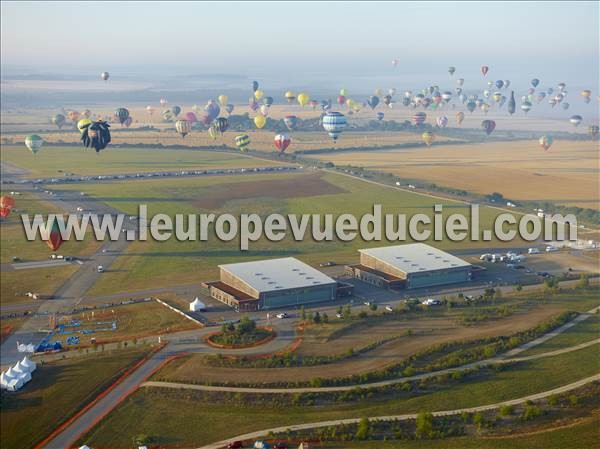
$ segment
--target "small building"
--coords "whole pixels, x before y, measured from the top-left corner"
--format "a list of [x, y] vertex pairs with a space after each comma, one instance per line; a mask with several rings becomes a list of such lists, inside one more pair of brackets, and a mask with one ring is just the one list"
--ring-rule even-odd
[[230, 306], [239, 311], [252, 311], [294, 306], [335, 300], [337, 292], [337, 282], [328, 276], [295, 258], [289, 257], [285, 258], [219, 265], [220, 277], [219, 281], [209, 282], [203, 285], [209, 289], [210, 296]]
[[383, 247], [359, 250], [360, 256], [360, 263], [346, 267], [346, 274], [363, 281], [380, 287], [397, 289], [402, 288], [411, 289], [465, 282], [471, 280], [471, 265], [459, 258], [431, 246], [421, 243]]

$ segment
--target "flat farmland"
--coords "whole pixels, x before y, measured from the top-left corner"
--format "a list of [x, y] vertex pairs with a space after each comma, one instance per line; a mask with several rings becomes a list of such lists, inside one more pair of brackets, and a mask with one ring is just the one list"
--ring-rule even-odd
[[[332, 214], [334, 218], [343, 213], [350, 213], [359, 218], [372, 210], [374, 204], [381, 204], [383, 213], [406, 214], [408, 218], [416, 213], [433, 214], [433, 204], [440, 203], [445, 205], [444, 214], [462, 213], [469, 217], [466, 204], [444, 200], [376, 185], [333, 173], [307, 172], [306, 173], [234, 176], [149, 180], [142, 180], [125, 184], [111, 183], [96, 185], [60, 186], [60, 189], [84, 190], [89, 196], [127, 214], [137, 214], [139, 204], [147, 204], [149, 216], [160, 212], [168, 215], [209, 213], [222, 214], [255, 213], [263, 217], [273, 213], [286, 214]], [[163, 242], [149, 241], [134, 241], [88, 294], [97, 295], [143, 288], [161, 287], [175, 283], [193, 283], [213, 279], [217, 274], [217, 264], [246, 261], [269, 257], [295, 256], [314, 265], [327, 260], [335, 260], [339, 263], [350, 263], [357, 260], [357, 249], [368, 246], [380, 246], [388, 244], [384, 235], [382, 241], [363, 242], [359, 237], [353, 241], [314, 241], [310, 236], [310, 230], [302, 241], [295, 241], [291, 235], [279, 242], [272, 242], [264, 238], [251, 244], [249, 251], [240, 251], [238, 240], [223, 242], [217, 239], [211, 225], [208, 241], [178, 241], [175, 237]], [[466, 246], [498, 246], [499, 242], [468, 241], [456, 242], [447, 240], [434, 243], [443, 249], [462, 248]], [[500, 211], [484, 207], [481, 211], [481, 228], [488, 228]]]
[[404, 149], [320, 154], [315, 157], [341, 165], [352, 165], [392, 173], [406, 179], [435, 183], [439, 185], [485, 194], [500, 192], [507, 198], [518, 200], [537, 200], [596, 209], [600, 208], [600, 186], [598, 182], [600, 171], [598, 164], [598, 143], [594, 141], [556, 141], [547, 152], [540, 148], [535, 140], [510, 142], [493, 142], [485, 144], [472, 144]]
[[179, 149], [175, 150], [156, 148], [117, 148], [113, 146], [98, 154], [93, 150], [75, 147], [45, 147], [34, 157], [24, 145], [2, 145], [2, 161], [27, 170], [27, 177], [55, 177], [64, 176], [65, 171], [77, 175], [95, 175], [179, 170], [243, 168], [248, 168], [281, 165], [276, 161], [270, 161], [253, 158], [240, 154], [210, 151], [203, 151]]

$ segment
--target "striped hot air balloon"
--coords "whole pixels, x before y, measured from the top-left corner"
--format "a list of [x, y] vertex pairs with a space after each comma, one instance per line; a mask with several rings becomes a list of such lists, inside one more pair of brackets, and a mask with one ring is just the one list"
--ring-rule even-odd
[[281, 134], [277, 134], [274, 138], [274, 144], [277, 149], [282, 153], [287, 149], [291, 142], [291, 138], [289, 134], [285, 133], [279, 133]]
[[347, 124], [347, 120], [345, 116], [338, 112], [333, 111], [329, 111], [323, 116], [322, 123], [323, 128], [327, 131], [330, 137], [336, 142], [338, 138], [342, 131], [346, 128]]
[[184, 138], [191, 130], [192, 128], [192, 123], [187, 120], [178, 120], [175, 124], [176, 131]]
[[25, 144], [30, 151], [35, 155], [38, 153], [44, 142], [42, 138], [39, 135], [35, 134], [31, 134], [33, 135], [28, 135], [25, 139]]
[[115, 115], [120, 123], [122, 126], [129, 116], [129, 111], [125, 108], [117, 108], [115, 111]]
[[415, 113], [412, 117], [412, 122], [414, 126], [418, 126], [418, 127], [422, 126], [425, 121], [427, 117], [427, 114], [423, 112], [417, 112], [419, 113]]
[[235, 143], [238, 148], [241, 152], [246, 152], [251, 142], [249, 135], [244, 134], [243, 135], [239, 135], [235, 137]]

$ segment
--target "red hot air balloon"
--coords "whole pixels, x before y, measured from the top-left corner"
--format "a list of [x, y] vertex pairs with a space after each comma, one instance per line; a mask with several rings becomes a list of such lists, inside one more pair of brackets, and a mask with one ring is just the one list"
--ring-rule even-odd
[[0, 217], [5, 218], [9, 216], [15, 203], [15, 201], [12, 197], [8, 196], [3, 196], [1, 197], [0, 198]]
[[60, 247], [62, 245], [63, 241], [58, 224], [56, 218], [49, 230], [45, 224], [44, 228], [42, 230], [42, 238], [46, 243], [49, 248], [53, 251], [57, 251]]
[[291, 137], [286, 133], [280, 133], [282, 134], [277, 134], [274, 139], [274, 144], [277, 149], [282, 153], [287, 149], [291, 142]]

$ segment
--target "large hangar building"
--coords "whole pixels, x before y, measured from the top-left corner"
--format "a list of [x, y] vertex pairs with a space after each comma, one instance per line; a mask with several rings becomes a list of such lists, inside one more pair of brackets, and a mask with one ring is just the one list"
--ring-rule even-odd
[[346, 267], [346, 273], [365, 282], [381, 287], [398, 289], [403, 288], [409, 289], [429, 287], [464, 282], [471, 280], [471, 265], [459, 258], [431, 246], [421, 243], [409, 244], [358, 250], [360, 254], [360, 263]]
[[337, 292], [338, 283], [328, 276], [295, 258], [288, 257], [276, 259], [219, 265], [220, 273], [220, 280], [203, 284], [209, 289], [210, 296], [230, 306], [239, 311], [255, 311], [335, 300]]

